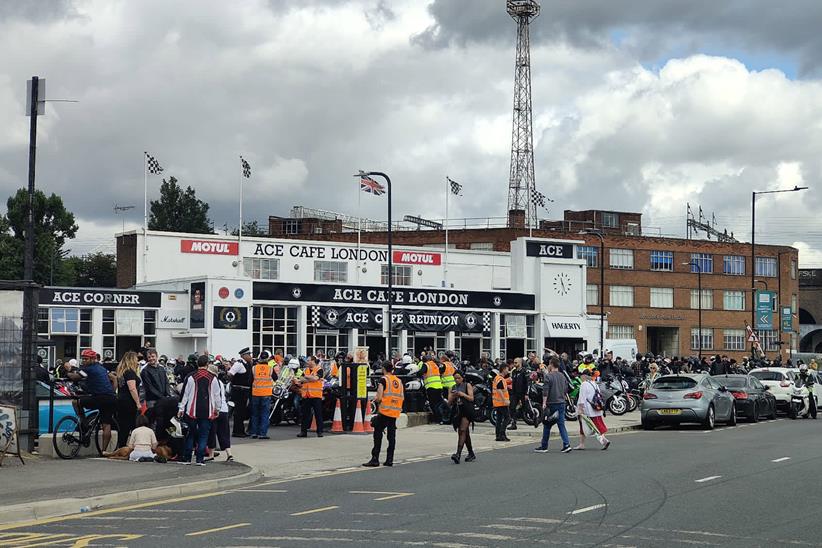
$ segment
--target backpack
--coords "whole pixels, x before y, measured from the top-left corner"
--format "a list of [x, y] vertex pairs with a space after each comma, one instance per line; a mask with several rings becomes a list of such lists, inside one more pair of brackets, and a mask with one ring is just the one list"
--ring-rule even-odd
[[597, 386], [593, 385], [595, 388], [595, 392], [591, 400], [588, 402], [595, 411], [603, 411], [605, 407], [605, 403], [603, 398]]

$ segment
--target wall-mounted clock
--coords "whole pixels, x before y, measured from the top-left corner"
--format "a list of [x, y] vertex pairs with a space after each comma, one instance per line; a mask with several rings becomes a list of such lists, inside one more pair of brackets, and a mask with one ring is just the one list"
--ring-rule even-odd
[[554, 278], [553, 283], [554, 289], [558, 295], [564, 296], [569, 294], [572, 286], [572, 282], [570, 277], [564, 273], [558, 273]]

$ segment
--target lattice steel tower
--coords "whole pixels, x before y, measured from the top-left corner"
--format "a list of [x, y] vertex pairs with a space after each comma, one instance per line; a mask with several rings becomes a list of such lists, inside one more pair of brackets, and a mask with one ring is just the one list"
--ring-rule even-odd
[[517, 39], [514, 86], [512, 144], [508, 199], [508, 226], [529, 226], [536, 221], [536, 206], [532, 197], [535, 187], [533, 144], [529, 23], [539, 15], [540, 7], [536, 0], [507, 0], [507, 12], [517, 23]]

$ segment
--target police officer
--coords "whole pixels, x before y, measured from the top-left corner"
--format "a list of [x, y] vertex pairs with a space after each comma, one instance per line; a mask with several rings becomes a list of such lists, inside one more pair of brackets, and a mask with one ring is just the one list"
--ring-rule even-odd
[[394, 366], [390, 361], [385, 361], [382, 366], [383, 376], [380, 380], [374, 401], [379, 407], [373, 426], [373, 443], [371, 459], [362, 465], [366, 467], [378, 467], [382, 441], [383, 433], [387, 429], [388, 446], [384, 466], [393, 466], [393, 460], [396, 442], [396, 420], [402, 411], [404, 394], [402, 382], [393, 374]]
[[234, 404], [232, 437], [245, 438], [246, 436], [244, 421], [248, 418], [248, 407], [250, 395], [250, 391], [253, 379], [253, 360], [250, 349], [247, 347], [240, 350], [240, 359], [235, 361], [226, 373], [231, 381], [231, 399]]

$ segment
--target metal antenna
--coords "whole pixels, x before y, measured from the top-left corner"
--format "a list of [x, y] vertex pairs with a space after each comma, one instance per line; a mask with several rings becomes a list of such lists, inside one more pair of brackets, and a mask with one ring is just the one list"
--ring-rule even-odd
[[529, 23], [539, 15], [540, 7], [536, 0], [506, 0], [507, 13], [517, 22], [517, 41], [515, 65], [512, 143], [508, 199], [509, 227], [522, 226], [531, 226], [537, 220], [535, 203], [532, 198], [535, 188], [535, 176], [533, 150], [532, 108], [531, 87]]
[[[135, 208], [136, 207], [132, 205], [126, 206], [120, 206], [115, 203], [113, 209], [115, 214], [119, 214]], [[125, 233], [125, 215], [122, 218], [122, 232]]]

